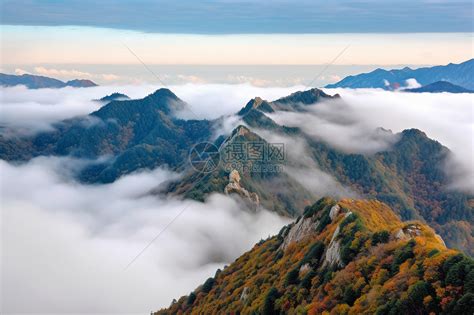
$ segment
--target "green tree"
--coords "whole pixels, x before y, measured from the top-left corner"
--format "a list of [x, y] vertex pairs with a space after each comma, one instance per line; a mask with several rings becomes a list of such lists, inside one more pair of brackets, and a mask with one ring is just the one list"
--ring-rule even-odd
[[278, 290], [274, 287], [273, 287], [271, 288], [270, 288], [266, 296], [265, 297], [263, 306], [262, 311], [262, 315], [274, 315], [278, 314], [278, 312], [275, 308], [275, 302], [277, 298], [278, 300], [279, 294]]
[[374, 246], [380, 243], [386, 243], [388, 242], [390, 237], [390, 233], [388, 231], [384, 230], [383, 231], [377, 232], [372, 235], [371, 244]]
[[298, 282], [299, 272], [298, 268], [295, 268], [293, 269], [287, 273], [285, 280], [285, 284], [286, 286], [299, 283]]
[[345, 289], [343, 297], [343, 301], [350, 306], [352, 306], [358, 296], [357, 297], [357, 292], [354, 290], [352, 285], [350, 285]]
[[202, 287], [202, 292], [207, 293], [209, 293], [211, 290], [215, 282], [215, 279], [211, 277], [210, 276], [205, 282]]
[[192, 305], [195, 302], [196, 298], [196, 294], [193, 292], [192, 291], [188, 297], [187, 302], [188, 305]]
[[461, 315], [470, 315], [474, 314], [474, 294], [472, 293], [466, 293], [457, 301], [454, 307], [453, 312], [454, 314]]

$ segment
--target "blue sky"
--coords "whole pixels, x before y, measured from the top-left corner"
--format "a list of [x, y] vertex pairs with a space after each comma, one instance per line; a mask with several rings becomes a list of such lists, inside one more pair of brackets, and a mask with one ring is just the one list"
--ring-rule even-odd
[[157, 0], [120, 1], [104, 0], [100, 1], [84, 0], [80, 1], [38, 0], [2, 0], [2, 24], [17, 25], [63, 26], [68, 25], [100, 27], [162, 33], [201, 34], [258, 34], [281, 33], [297, 34], [306, 33], [400, 33], [473, 32], [473, 1], [421, 0], [383, 0], [334, 0], [330, 1], [312, 0], [286, 0], [266, 1], [244, 0], [205, 0], [201, 1], [189, 0]]

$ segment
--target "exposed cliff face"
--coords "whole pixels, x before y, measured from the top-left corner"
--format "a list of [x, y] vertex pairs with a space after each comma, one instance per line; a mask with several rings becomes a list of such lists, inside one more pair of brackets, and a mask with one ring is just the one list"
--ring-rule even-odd
[[182, 297], [168, 309], [160, 310], [158, 314], [308, 314], [417, 314], [471, 314], [474, 307], [474, 261], [446, 248], [430, 227], [418, 222], [403, 223], [386, 204], [375, 201], [346, 200], [336, 201], [326, 198], [306, 208], [303, 215], [294, 223], [283, 228], [278, 235], [261, 242], [223, 270], [217, 272], [211, 289], [200, 287], [193, 292], [192, 298]]
[[340, 226], [337, 226], [336, 230], [335, 230], [328, 248], [325, 254], [324, 262], [323, 266], [333, 266], [342, 267], [343, 265], [342, 260], [341, 262], [340, 247], [340, 241], [336, 239], [339, 234], [340, 230]]
[[280, 249], [284, 251], [291, 244], [299, 241], [306, 237], [307, 237], [315, 233], [315, 229], [320, 222], [311, 218], [300, 218], [288, 231], [284, 238], [282, 243]]

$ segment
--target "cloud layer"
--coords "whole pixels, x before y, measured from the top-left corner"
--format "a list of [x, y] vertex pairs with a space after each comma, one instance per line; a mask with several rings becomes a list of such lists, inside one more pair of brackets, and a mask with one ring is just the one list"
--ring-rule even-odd
[[[288, 221], [264, 210], [255, 213], [247, 212], [233, 199], [220, 195], [212, 195], [205, 204], [191, 201], [183, 201], [147, 195], [147, 192], [165, 180], [177, 175], [164, 170], [129, 175], [110, 185], [86, 186], [75, 183], [64, 170], [74, 167], [78, 161], [62, 158], [39, 158], [21, 166], [14, 166], [0, 160], [0, 171], [2, 175], [2, 313], [67, 313], [146, 313], [167, 305], [173, 298], [186, 294], [221, 267], [231, 262], [259, 240], [275, 233]], [[180, 213], [179, 217], [130, 267], [125, 268], [141, 250]]]

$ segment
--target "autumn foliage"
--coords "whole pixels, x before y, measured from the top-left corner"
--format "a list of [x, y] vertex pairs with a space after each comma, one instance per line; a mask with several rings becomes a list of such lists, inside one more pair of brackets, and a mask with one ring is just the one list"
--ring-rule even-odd
[[[402, 222], [387, 205], [376, 201], [348, 200], [335, 201], [326, 197], [305, 210], [305, 214], [297, 220], [311, 220], [315, 228], [303, 237], [285, 247], [284, 242], [295, 223], [283, 228], [278, 235], [261, 242], [234, 262], [187, 296], [181, 298], [167, 309], [160, 310], [156, 314], [377, 314], [474, 314], [474, 261], [458, 252], [448, 249], [431, 228], [419, 222]], [[336, 203], [340, 209], [336, 216], [329, 216]], [[336, 262], [328, 259], [330, 250], [336, 253]]]

